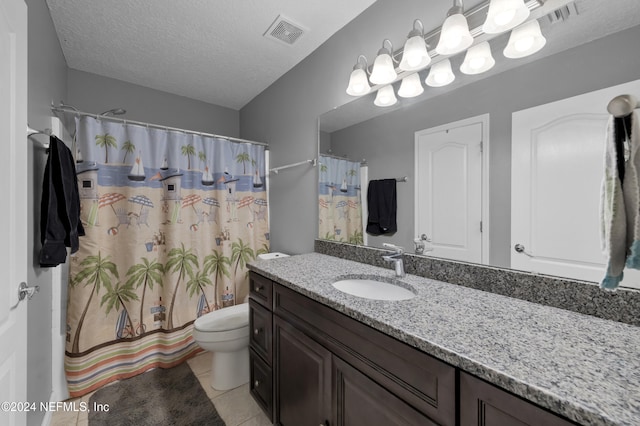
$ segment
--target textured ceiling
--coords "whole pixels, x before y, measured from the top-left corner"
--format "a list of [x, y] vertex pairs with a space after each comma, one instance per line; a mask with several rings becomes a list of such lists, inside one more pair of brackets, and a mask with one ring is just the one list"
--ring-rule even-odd
[[[336, 32], [372, 4], [376, 0], [333, 0], [311, 1], [289, 0], [126, 0], [46, 0], [68, 65], [72, 68], [192, 98], [238, 110], [312, 52]], [[305, 33], [291, 46], [262, 36], [278, 16], [282, 15], [305, 29]]]

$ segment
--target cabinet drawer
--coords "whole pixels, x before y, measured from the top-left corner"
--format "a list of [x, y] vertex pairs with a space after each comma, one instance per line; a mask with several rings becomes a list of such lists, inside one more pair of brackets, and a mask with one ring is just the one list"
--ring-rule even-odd
[[269, 366], [272, 362], [272, 313], [253, 299], [249, 299], [250, 338], [250, 347], [258, 353]]
[[250, 392], [254, 399], [263, 410], [268, 417], [270, 421], [273, 421], [273, 391], [272, 370], [251, 348], [250, 353]]
[[501, 425], [526, 426], [567, 426], [575, 424], [546, 410], [464, 372], [460, 372], [460, 426], [497, 426]]
[[272, 281], [253, 272], [250, 272], [250, 289], [249, 287], [250, 298], [256, 301], [270, 310], [272, 307]]

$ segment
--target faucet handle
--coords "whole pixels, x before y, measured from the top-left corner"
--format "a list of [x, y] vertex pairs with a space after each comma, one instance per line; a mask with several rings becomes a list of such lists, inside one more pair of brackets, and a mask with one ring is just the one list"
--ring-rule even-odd
[[385, 247], [396, 251], [396, 253], [401, 254], [405, 251], [404, 250], [402, 247], [392, 244], [388, 243], [383, 243], [384, 248]]

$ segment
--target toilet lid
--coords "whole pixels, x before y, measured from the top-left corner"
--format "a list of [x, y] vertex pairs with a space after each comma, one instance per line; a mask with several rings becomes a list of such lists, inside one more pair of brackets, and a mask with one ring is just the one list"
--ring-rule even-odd
[[197, 330], [214, 332], [235, 330], [241, 328], [248, 327], [249, 319], [247, 305], [239, 309], [242, 305], [238, 305], [231, 308], [224, 308], [204, 315], [195, 320], [194, 326]]

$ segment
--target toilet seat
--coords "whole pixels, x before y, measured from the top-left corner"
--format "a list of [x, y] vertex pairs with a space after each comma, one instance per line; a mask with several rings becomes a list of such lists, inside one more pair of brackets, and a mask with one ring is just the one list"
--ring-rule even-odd
[[198, 318], [194, 323], [194, 328], [200, 332], [220, 332], [231, 331], [241, 329], [249, 325], [249, 304], [241, 304], [230, 307], [220, 309], [206, 314]]

